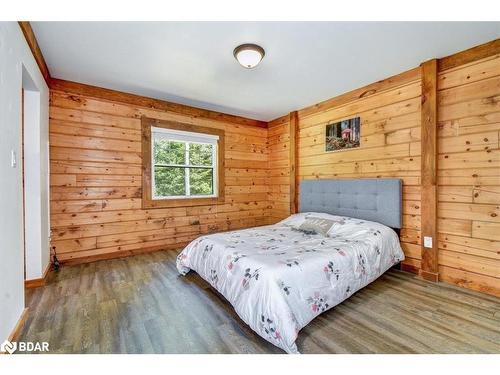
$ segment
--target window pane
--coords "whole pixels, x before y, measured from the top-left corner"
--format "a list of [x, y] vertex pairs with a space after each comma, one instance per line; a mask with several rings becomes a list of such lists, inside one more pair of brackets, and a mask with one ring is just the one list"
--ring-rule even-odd
[[210, 144], [191, 143], [189, 146], [189, 152], [190, 162], [189, 160], [190, 165], [201, 166], [212, 166], [212, 149], [214, 146]]
[[190, 189], [191, 195], [213, 195], [213, 170], [206, 168], [190, 168]]
[[184, 142], [180, 142], [172, 141], [164, 139], [154, 139], [154, 158], [155, 164], [176, 164], [185, 165], [185, 155], [186, 145]]
[[154, 185], [155, 192], [155, 196], [161, 197], [174, 196], [182, 196], [186, 195], [185, 186], [185, 172], [184, 168], [174, 167], [161, 167], [155, 166], [155, 187]]

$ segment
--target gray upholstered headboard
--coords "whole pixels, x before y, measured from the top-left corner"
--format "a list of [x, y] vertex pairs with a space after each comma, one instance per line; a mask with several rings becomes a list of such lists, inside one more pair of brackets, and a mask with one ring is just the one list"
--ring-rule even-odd
[[378, 222], [393, 228], [401, 228], [402, 220], [402, 183], [400, 179], [339, 179], [305, 180], [300, 183], [300, 212], [323, 212], [341, 216], [346, 216]]

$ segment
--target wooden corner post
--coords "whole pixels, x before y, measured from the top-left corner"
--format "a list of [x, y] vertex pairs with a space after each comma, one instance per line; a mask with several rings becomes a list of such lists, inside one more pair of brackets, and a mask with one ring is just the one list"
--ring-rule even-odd
[[298, 174], [298, 131], [299, 127], [298, 124], [298, 111], [294, 111], [289, 113], [289, 137], [290, 141], [289, 152], [290, 180], [290, 213], [293, 214], [298, 212], [298, 183], [299, 179]]
[[426, 61], [421, 65], [422, 81], [421, 106], [421, 222], [422, 242], [421, 253], [422, 257], [420, 274], [422, 278], [431, 281], [438, 281], [437, 210], [437, 59]]

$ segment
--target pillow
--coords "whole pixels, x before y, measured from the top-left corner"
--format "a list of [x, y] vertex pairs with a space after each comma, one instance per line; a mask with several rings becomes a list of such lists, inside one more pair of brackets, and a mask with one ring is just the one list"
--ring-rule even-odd
[[300, 226], [304, 221], [308, 213], [298, 213], [296, 214], [291, 215], [278, 223], [276, 224], [280, 225], [284, 225], [287, 226], [296, 227]]
[[329, 219], [332, 220], [339, 219], [340, 217], [325, 213], [313, 212], [306, 212], [294, 214], [276, 224], [279, 225], [283, 225], [293, 227], [297, 229], [306, 219], [313, 216], [319, 218]]
[[309, 216], [304, 221], [297, 229], [303, 232], [308, 233], [315, 233], [320, 234], [326, 237], [331, 228], [335, 222], [334, 220], [327, 219], [319, 217]]

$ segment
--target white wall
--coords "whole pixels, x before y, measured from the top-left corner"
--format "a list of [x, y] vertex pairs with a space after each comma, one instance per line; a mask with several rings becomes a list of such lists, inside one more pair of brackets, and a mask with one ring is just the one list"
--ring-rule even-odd
[[40, 92], [33, 86], [29, 75], [23, 67], [24, 107], [24, 177], [25, 195], [24, 199], [25, 209], [25, 230], [24, 234], [25, 254], [25, 278], [28, 280], [39, 278], [43, 273], [42, 266], [42, 243], [43, 239], [41, 228], [41, 198], [40, 194], [41, 180], [41, 175], [40, 166], [41, 162], [40, 153], [41, 149], [40, 140]]
[[[45, 269], [49, 259], [48, 244], [48, 150], [48, 110], [49, 90], [19, 27], [17, 22], [0, 22], [0, 343], [9, 336], [19, 319], [24, 307], [24, 259], [23, 236], [23, 199], [21, 159], [21, 123], [22, 119], [21, 108], [21, 92], [23, 85], [23, 67], [39, 94], [40, 103], [39, 116], [40, 120], [39, 137], [39, 182], [40, 197], [39, 210], [40, 222], [32, 224], [40, 227], [40, 269]], [[11, 168], [11, 150], [17, 154], [17, 167]]]

